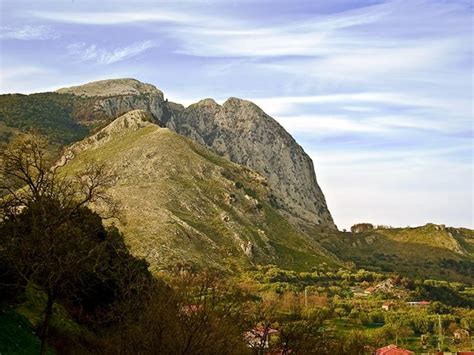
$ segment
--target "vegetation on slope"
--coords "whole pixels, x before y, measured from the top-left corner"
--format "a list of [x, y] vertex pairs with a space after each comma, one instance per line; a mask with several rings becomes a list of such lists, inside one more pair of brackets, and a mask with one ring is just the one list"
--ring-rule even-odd
[[88, 114], [86, 112], [91, 110], [91, 101], [71, 95], [58, 94], [54, 93], [40, 93], [38, 94], [26, 95], [16, 94], [0, 95], [0, 142], [4, 143], [10, 141], [16, 133], [35, 130], [48, 137], [52, 143], [61, 145], [68, 144], [83, 138], [88, 134], [89, 130], [87, 127], [79, 123], [77, 118]]
[[[287, 222], [270, 204], [270, 193], [265, 179], [251, 170], [232, 163], [184, 137], [148, 122], [146, 112], [134, 111], [117, 120], [91, 138], [72, 147], [70, 151], [74, 158], [63, 167], [66, 174], [80, 171], [90, 161], [102, 162], [117, 175], [117, 184], [110, 191], [111, 196], [123, 206], [123, 214], [116, 224], [124, 234], [133, 252], [149, 261], [155, 269], [166, 268], [178, 263], [234, 269], [260, 263], [272, 262], [289, 267], [307, 268], [322, 261], [334, 262], [331, 257], [314, 241]], [[144, 123], [135, 126], [136, 120]]]
[[342, 232], [338, 233], [318, 233], [318, 239], [324, 247], [337, 254], [340, 259], [347, 262], [355, 262], [358, 266], [372, 270], [390, 272], [392, 271], [415, 277], [434, 278], [472, 283], [474, 279], [474, 259], [473, 255], [474, 231], [461, 228], [448, 228], [440, 225], [428, 224], [420, 227], [404, 228], [378, 227], [371, 230], [355, 233]]

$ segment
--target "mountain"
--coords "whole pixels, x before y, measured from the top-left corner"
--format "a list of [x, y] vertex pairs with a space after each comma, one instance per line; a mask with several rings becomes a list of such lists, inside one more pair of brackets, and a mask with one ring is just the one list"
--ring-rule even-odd
[[[253, 103], [231, 97], [221, 106], [211, 99], [203, 100], [186, 108], [180, 105], [165, 100], [162, 92], [152, 85], [143, 83], [133, 79], [115, 79], [94, 82], [83, 85], [60, 89], [53, 93], [27, 95], [16, 95], [14, 101], [10, 95], [0, 95], [0, 103], [4, 110], [0, 109], [0, 134], [3, 123], [5, 129], [6, 139], [13, 133], [8, 130], [12, 127], [20, 130], [26, 127], [34, 127], [49, 135], [59, 143], [64, 144], [80, 139], [102, 127], [117, 117], [132, 110], [141, 109], [151, 113], [154, 122], [206, 146], [219, 155], [227, 158], [233, 162], [243, 165], [265, 176], [272, 191], [272, 200], [286, 216], [296, 222], [308, 223], [332, 229], [336, 228], [326, 203], [324, 195], [317, 182], [313, 164], [310, 158], [285, 129]], [[39, 96], [34, 95], [42, 95], [42, 105], [47, 109], [39, 109], [35, 102]], [[59, 115], [57, 110], [60, 114], [61, 120], [59, 124], [57, 119], [45, 127], [46, 122]], [[55, 106], [50, 108], [51, 102], [55, 102]], [[61, 135], [69, 138], [61, 140]]]
[[74, 157], [65, 167], [66, 171], [76, 171], [92, 160], [106, 162], [118, 176], [117, 184], [111, 193], [122, 205], [123, 217], [117, 223], [135, 253], [145, 257], [158, 269], [182, 262], [204, 266], [231, 268], [255, 264], [274, 263], [283, 268], [307, 270], [321, 261], [334, 264], [355, 262], [357, 266], [373, 270], [391, 271], [428, 278], [473, 281], [474, 267], [474, 239], [472, 230], [431, 225], [413, 228], [377, 228], [356, 233], [339, 232], [335, 227], [315, 175], [311, 160], [294, 140], [278, 123], [249, 101], [232, 98], [220, 105], [210, 98], [186, 107], [166, 100], [159, 89], [131, 78], [101, 81], [74, 87], [61, 89], [54, 93], [0, 95], [0, 142], [6, 142], [18, 132], [34, 128], [53, 139], [56, 145], [75, 143], [66, 150], [65, 156]]
[[274, 202], [284, 208], [290, 215], [299, 217], [307, 222], [334, 228], [334, 223], [325, 201], [324, 195], [317, 183], [313, 164], [311, 159], [284, 128], [252, 102], [235, 98], [230, 98], [221, 106], [211, 99], [205, 99], [184, 109], [174, 110], [174, 114], [167, 120], [163, 122], [166, 126], [208, 147], [218, 154], [227, 158], [232, 161], [250, 168], [267, 177], [269, 185], [274, 193]]
[[190, 139], [156, 123], [154, 118], [148, 111], [134, 110], [118, 118], [95, 134], [67, 148], [64, 154], [65, 172], [72, 173], [82, 169], [88, 162], [95, 161], [106, 164], [117, 176], [117, 183], [110, 192], [113, 198], [120, 203], [122, 213], [115, 223], [123, 233], [129, 246], [135, 254], [146, 258], [156, 271], [178, 264], [188, 264], [200, 267], [210, 267], [226, 270], [236, 270], [258, 264], [275, 264], [281, 268], [306, 271], [323, 262], [333, 265], [354, 261], [357, 266], [376, 271], [395, 272], [410, 276], [473, 282], [474, 231], [431, 224], [413, 228], [393, 228], [383, 227], [358, 231], [353, 233], [316, 228], [310, 223], [302, 228], [300, 223], [295, 223], [274, 204], [272, 191], [266, 177], [241, 165], [235, 164]]
[[315, 239], [296, 228], [272, 205], [271, 190], [265, 177], [245, 167], [233, 163], [190, 139], [154, 123], [154, 118], [148, 111], [134, 110], [118, 118], [94, 135], [74, 144], [65, 151], [64, 158], [67, 162], [62, 169], [68, 174], [82, 169], [90, 160], [104, 163], [116, 174], [117, 183], [110, 192], [115, 201], [120, 202], [122, 214], [115, 223], [124, 234], [126, 241], [135, 254], [146, 258], [155, 270], [165, 268], [180, 263], [224, 269], [234, 269], [251, 265], [272, 263], [286, 268], [306, 270], [322, 262], [335, 264], [337, 258], [320, 246]]

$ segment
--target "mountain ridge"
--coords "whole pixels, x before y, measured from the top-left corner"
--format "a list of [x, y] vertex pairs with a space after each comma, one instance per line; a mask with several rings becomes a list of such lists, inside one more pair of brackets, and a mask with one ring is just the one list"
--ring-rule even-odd
[[149, 94], [155, 94], [163, 96], [163, 92], [151, 84], [141, 82], [132, 78], [120, 78], [118, 79], [108, 79], [90, 82], [85, 84], [57, 89], [55, 92], [62, 94], [71, 94], [81, 96], [93, 96], [104, 97], [124, 95]]
[[134, 79], [113, 79], [94, 82], [69, 88], [62, 88], [57, 92], [79, 96], [98, 98], [94, 105], [94, 112], [104, 112], [106, 116], [114, 118], [134, 109], [144, 109], [150, 112], [160, 126], [167, 127], [206, 146], [216, 153], [238, 164], [244, 165], [266, 176], [274, 193], [274, 202], [298, 224], [298, 220], [332, 229], [337, 228], [327, 207], [326, 200], [316, 178], [313, 162], [303, 149], [281, 125], [255, 104], [250, 101], [233, 97], [229, 98], [221, 105], [209, 98], [201, 100], [186, 107], [165, 100], [162, 92], [150, 84], [144, 84]]
[[[69, 93], [45, 93], [26, 95], [0, 95], [0, 142], [5, 143], [19, 132], [38, 127], [47, 137], [56, 137], [61, 146], [73, 143], [67, 150], [79, 170], [91, 159], [111, 163], [116, 171], [127, 173], [119, 181], [116, 192], [122, 201], [125, 215], [133, 209], [132, 219], [122, 226], [135, 252], [147, 258], [147, 250], [157, 250], [150, 260], [155, 267], [170, 265], [179, 260], [210, 266], [225, 267], [226, 263], [245, 265], [274, 263], [290, 269], [305, 270], [322, 261], [339, 264], [347, 262], [371, 270], [401, 272], [431, 278], [435, 277], [471, 281], [474, 270], [474, 242], [472, 230], [436, 227], [384, 228], [365, 233], [346, 233], [311, 221], [288, 211], [292, 204], [275, 198], [275, 180], [271, 186], [271, 177], [248, 166], [245, 157], [258, 157], [265, 162], [292, 170], [274, 158], [283, 157], [292, 164], [295, 172], [314, 171], [298, 146], [288, 134], [274, 138], [273, 131], [279, 131], [281, 126], [245, 100], [231, 98], [221, 106], [209, 97], [187, 107], [167, 100], [159, 94], [125, 91], [126, 95], [99, 96], [82, 96]], [[257, 122], [273, 122], [276, 130], [266, 128], [252, 126]], [[239, 149], [246, 153], [231, 158], [224, 153], [239, 153]], [[257, 147], [257, 152], [245, 150], [246, 145]], [[209, 147], [222, 141], [228, 145]], [[291, 148], [296, 149], [296, 155], [291, 155]], [[226, 135], [235, 136], [226, 142]], [[155, 192], [162, 185], [164, 192]], [[276, 176], [276, 181], [284, 182], [281, 177]], [[300, 186], [293, 180], [289, 185]], [[225, 152], [215, 153], [221, 147]], [[244, 107], [251, 108], [247, 115]], [[273, 147], [276, 140], [281, 146]], [[283, 189], [282, 194], [292, 195]], [[284, 155], [278, 150], [282, 145]], [[156, 177], [161, 185], [153, 182]], [[134, 198], [135, 191], [141, 198]], [[161, 261], [160, 254], [167, 258]]]

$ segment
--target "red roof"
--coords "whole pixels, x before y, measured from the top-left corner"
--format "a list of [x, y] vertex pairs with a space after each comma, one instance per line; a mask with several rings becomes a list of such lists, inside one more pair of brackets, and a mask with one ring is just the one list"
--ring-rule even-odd
[[392, 344], [383, 348], [377, 349], [375, 354], [378, 355], [407, 355], [414, 354], [414, 352], [401, 348], [393, 344]]

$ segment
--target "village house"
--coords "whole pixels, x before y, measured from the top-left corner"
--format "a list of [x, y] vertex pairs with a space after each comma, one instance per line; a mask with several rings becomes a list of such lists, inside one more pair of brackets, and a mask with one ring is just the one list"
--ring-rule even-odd
[[244, 333], [244, 338], [250, 348], [257, 349], [269, 349], [271, 340], [274, 335], [278, 334], [278, 330], [268, 327], [262, 326], [258, 326]]
[[398, 347], [397, 345], [392, 344], [385, 347], [376, 350], [374, 354], [375, 355], [410, 355], [415, 353], [412, 351]]

